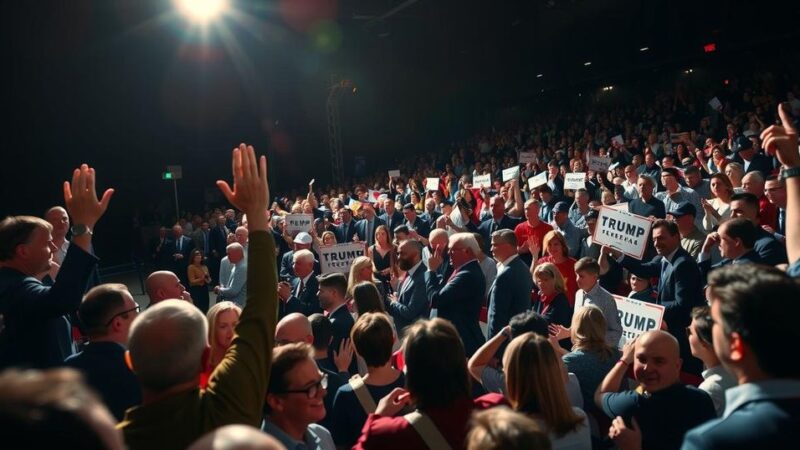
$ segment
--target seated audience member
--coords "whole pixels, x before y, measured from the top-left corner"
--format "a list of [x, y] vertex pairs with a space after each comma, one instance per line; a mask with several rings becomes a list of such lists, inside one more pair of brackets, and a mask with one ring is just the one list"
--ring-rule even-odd
[[730, 206], [730, 201], [735, 192], [730, 180], [724, 173], [717, 173], [711, 176], [710, 187], [714, 197], [709, 201], [700, 200], [704, 211], [703, 226], [705, 232], [711, 232], [723, 221], [729, 218], [731, 213]]
[[[534, 311], [530, 310], [512, 317], [510, 324], [499, 333], [487, 341], [468, 361], [468, 370], [473, 379], [481, 383], [486, 391], [492, 393], [505, 393], [506, 386], [505, 377], [498, 353], [500, 349], [514, 338], [528, 332], [532, 332], [541, 336], [548, 336], [549, 332], [547, 319]], [[564, 371], [563, 376], [569, 400], [573, 406], [582, 407], [583, 403], [579, 382], [575, 375]]]
[[277, 273], [274, 242], [268, 229], [267, 218], [269, 191], [266, 175], [266, 158], [262, 156], [257, 166], [254, 149], [243, 144], [232, 152], [234, 189], [221, 180], [218, 184], [229, 202], [247, 214], [250, 233], [249, 254], [248, 300], [236, 327], [234, 340], [218, 367], [210, 376], [207, 389], [199, 389], [200, 375], [207, 361], [208, 343], [206, 318], [194, 306], [182, 301], [166, 300], [140, 314], [132, 324], [129, 339], [129, 359], [142, 387], [143, 404], [128, 410], [120, 425], [130, 450], [161, 448], [166, 449], [184, 448], [212, 429], [231, 423], [240, 423], [255, 426], [260, 425], [272, 357], [273, 333], [277, 319]]
[[[379, 401], [375, 412], [369, 415], [354, 449], [377, 449], [444, 448], [441, 442], [454, 449], [463, 448], [465, 443], [465, 433], [473, 407], [470, 384], [463, 345], [453, 325], [445, 320], [438, 318], [427, 321], [421, 321], [414, 324], [407, 331], [404, 349], [407, 389], [395, 388], [390, 394]], [[393, 417], [408, 405], [413, 405], [416, 410], [404, 416]]]
[[314, 257], [310, 250], [302, 249], [293, 253], [293, 271], [295, 276], [288, 281], [281, 281], [278, 286], [278, 295], [281, 301], [280, 316], [283, 317], [294, 312], [298, 312], [308, 316], [312, 314], [322, 312], [318, 296], [319, 286], [318, 280], [314, 273]]
[[726, 406], [722, 417], [695, 428], [686, 435], [682, 449], [686, 450], [705, 449], [773, 449], [794, 448], [800, 438], [800, 367], [796, 358], [788, 357], [782, 344], [798, 342], [800, 335], [796, 322], [800, 309], [800, 285], [776, 269], [759, 266], [728, 266], [713, 272], [709, 278], [709, 291], [714, 351], [723, 364], [738, 381], [738, 386], [726, 390]]
[[61, 351], [50, 320], [74, 313], [78, 308], [87, 285], [99, 260], [92, 254], [92, 236], [95, 225], [105, 212], [114, 189], [106, 190], [101, 200], [97, 200], [95, 189], [95, 170], [85, 164], [75, 170], [71, 183], [67, 182], [64, 187], [65, 204], [73, 220], [72, 239], [55, 283], [51, 286], [44, 286], [37, 277], [51, 270], [51, 257], [54, 249], [51, 235], [52, 225], [43, 219], [29, 216], [10, 216], [0, 221], [0, 314], [3, 318], [4, 329], [0, 345], [0, 369], [13, 366], [26, 366], [41, 368], [61, 365], [67, 354]]
[[84, 382], [80, 374], [73, 369], [59, 368], [44, 371], [9, 369], [0, 373], [0, 428], [7, 446], [21, 446], [32, 449], [50, 449], [57, 448], [91, 450], [122, 450], [126, 448], [120, 432], [115, 427], [115, 420], [93, 391]]
[[419, 319], [427, 317], [429, 309], [425, 283], [425, 275], [426, 267], [421, 259], [422, 245], [419, 241], [405, 241], [398, 247], [398, 267], [406, 273], [399, 283], [395, 294], [387, 296], [388, 300], [384, 306], [393, 319], [397, 330], [400, 336], [404, 336], [404, 329]]
[[257, 428], [245, 425], [226, 425], [208, 433], [193, 443], [187, 450], [287, 450], [282, 444], [272, 437], [266, 434]]
[[[627, 342], [623, 348], [622, 357], [607, 375], [595, 393], [595, 404], [609, 417], [641, 429], [642, 449], [673, 449], [678, 448], [686, 431], [716, 417], [713, 404], [708, 394], [693, 387], [680, 383], [681, 360], [677, 340], [667, 332], [657, 330], [644, 333], [634, 340]], [[628, 368], [632, 363], [635, 380], [641, 385], [642, 391], [634, 390], [619, 391]], [[609, 431], [610, 438], [617, 440], [619, 436], [616, 420]]]
[[219, 285], [214, 288], [214, 293], [218, 295], [218, 300], [228, 300], [244, 307], [247, 297], [247, 281], [248, 263], [244, 248], [240, 243], [234, 242], [226, 248], [228, 257], [232, 267], [230, 277], [226, 285]]
[[706, 306], [694, 308], [692, 312], [692, 322], [686, 330], [692, 354], [703, 362], [705, 369], [702, 373], [704, 380], [698, 387], [709, 394], [714, 404], [717, 416], [721, 416], [725, 409], [725, 391], [730, 388], [736, 386], [737, 381], [733, 376], [721, 363], [714, 350], [712, 329], [713, 321], [710, 316], [710, 309]]
[[736, 218], [741, 217], [751, 221], [757, 227], [756, 234], [756, 241], [753, 248], [760, 257], [763, 264], [773, 266], [788, 263], [786, 247], [780, 242], [770, 233], [759, 226], [758, 210], [759, 206], [758, 198], [749, 193], [741, 193], [734, 195], [731, 199], [731, 217]]
[[505, 398], [497, 394], [488, 394], [483, 398], [487, 403], [503, 404], [507, 401], [514, 410], [525, 414], [534, 419], [549, 435], [553, 449], [580, 448], [591, 448], [591, 443], [588, 420], [584, 412], [579, 408], [571, 406], [563, 383], [562, 366], [553, 346], [547, 338], [533, 333], [526, 333], [511, 340], [503, 358], [506, 387], [506, 394]]
[[205, 388], [210, 375], [223, 359], [234, 338], [234, 331], [241, 315], [242, 309], [239, 305], [229, 301], [220, 301], [211, 308], [206, 315], [208, 324], [208, 340], [210, 347], [207, 366], [201, 377], [200, 387]]
[[491, 338], [507, 325], [512, 317], [530, 309], [530, 298], [533, 285], [528, 269], [518, 256], [516, 236], [510, 229], [500, 229], [491, 234], [491, 250], [497, 262], [498, 268], [497, 275], [494, 282], [490, 284], [487, 298], [488, 306], [487, 336]]
[[[276, 326], [275, 341], [277, 346], [298, 343], [314, 344], [316, 337], [312, 324], [309, 318], [300, 313], [291, 313], [280, 320]], [[324, 418], [317, 423], [331, 431], [333, 420], [333, 403], [337, 390], [346, 382], [347, 378], [342, 378], [338, 372], [329, 370], [320, 364], [321, 360], [315, 355], [320, 352], [314, 346], [315, 360], [320, 371], [327, 376], [328, 385], [324, 399], [326, 413]], [[330, 342], [330, 322], [320, 314], [316, 314], [311, 317], [320, 316], [324, 318], [328, 328], [326, 333], [317, 326], [317, 333], [322, 337], [328, 336], [326, 341]], [[346, 372], [347, 364], [344, 364], [346, 377], [350, 377]], [[327, 362], [327, 345], [324, 354]]]
[[367, 373], [363, 378], [356, 374], [345, 384], [338, 389], [333, 403], [333, 427], [331, 431], [337, 446], [350, 448], [355, 444], [367, 419], [367, 415], [375, 412], [378, 401], [389, 394], [396, 388], [405, 387], [405, 378], [402, 372], [392, 367], [391, 360], [394, 336], [392, 327], [387, 315], [380, 313], [364, 313], [358, 318], [351, 332], [351, 338], [356, 352], [366, 363]]
[[87, 384], [98, 393], [117, 421], [121, 420], [128, 408], [141, 403], [141, 391], [138, 381], [125, 362], [125, 352], [128, 342], [128, 334], [132, 322], [137, 316], [140, 308], [124, 285], [120, 284], [102, 284], [91, 289], [85, 296], [78, 310], [78, 315], [89, 340], [81, 352], [67, 358], [63, 364], [81, 371], [86, 380]]
[[570, 338], [572, 345], [572, 351], [562, 356], [567, 371], [576, 375], [580, 383], [581, 391], [584, 401], [584, 409], [588, 412], [596, 412], [593, 399], [596, 389], [617, 361], [620, 354], [616, 347], [609, 346], [605, 338], [607, 323], [604, 316], [599, 308], [593, 305], [589, 305], [577, 309], [573, 315], [570, 330]]
[[[575, 264], [576, 281], [580, 290], [576, 294], [576, 299], [575, 304], [576, 308], [588, 305], [593, 305], [598, 307], [602, 311], [607, 323], [606, 340], [609, 346], [616, 348], [622, 335], [622, 328], [616, 305], [616, 302], [611, 294], [598, 284], [600, 270], [599, 265], [593, 258], [583, 258]], [[561, 334], [557, 337], [562, 338]]]
[[785, 242], [787, 220], [786, 219], [787, 198], [786, 181], [778, 176], [772, 175], [765, 181], [765, 194], [770, 203], [776, 208], [776, 218], [775, 227], [762, 224], [762, 228], [771, 233], [778, 241]]
[[[754, 248], [757, 230], [757, 226], [748, 220], [741, 217], [727, 220], [721, 224], [717, 232], [712, 232], [706, 239], [698, 257], [699, 267], [705, 281], [710, 271], [719, 267], [732, 264], [757, 264], [761, 262], [761, 258]], [[711, 263], [711, 249], [718, 246], [723, 260], [713, 265]]]
[[764, 175], [757, 171], [750, 171], [742, 178], [742, 187], [745, 192], [753, 194], [759, 200], [759, 210], [758, 214], [759, 222], [758, 226], [766, 226], [773, 228], [777, 226], [777, 209], [769, 200], [765, 194], [765, 184], [766, 180]]
[[315, 423], [323, 419], [326, 413], [323, 399], [326, 393], [327, 383], [327, 375], [320, 372], [314, 361], [312, 347], [305, 343], [295, 343], [281, 346], [273, 349], [273, 361], [270, 373], [265, 405], [265, 419], [261, 430], [275, 438], [288, 449], [309, 448], [324, 450], [335, 450], [335, 446], [329, 431], [322, 426]]
[[167, 271], [157, 271], [150, 274], [145, 281], [145, 285], [149, 300], [148, 308], [162, 301], [170, 299], [180, 299], [192, 302], [191, 296], [179, 279], [173, 272]]
[[542, 426], [526, 415], [511, 410], [505, 407], [496, 407], [487, 410], [474, 413], [470, 423], [470, 430], [467, 436], [467, 450], [549, 450], [553, 448], [549, 439]]
[[555, 265], [551, 263], [545, 263], [537, 266], [534, 270], [533, 277], [538, 290], [532, 309], [547, 319], [549, 324], [556, 324], [569, 327], [573, 311], [569, 304], [565, 292], [565, 283], [559, 271]]
[[[563, 278], [565, 286], [565, 294], [570, 308], [574, 307], [575, 297], [578, 287], [576, 283], [575, 267], [576, 259], [569, 257], [567, 243], [563, 235], [556, 231], [551, 231], [544, 235], [544, 247], [546, 255], [532, 262], [530, 271], [532, 275], [539, 264], [548, 263], [555, 265]], [[531, 246], [530, 251], [537, 254], [540, 250], [537, 246], [535, 239], [528, 242]]]
[[655, 179], [647, 175], [639, 175], [637, 182], [637, 187], [638, 197], [632, 199], [628, 204], [628, 212], [645, 217], [652, 217], [663, 220], [666, 216], [666, 209], [664, 203], [653, 195], [656, 186]]
[[630, 298], [651, 303], [656, 303], [658, 298], [658, 293], [652, 286], [650, 279], [630, 271], [629, 274], [629, 283], [631, 290], [628, 296]]

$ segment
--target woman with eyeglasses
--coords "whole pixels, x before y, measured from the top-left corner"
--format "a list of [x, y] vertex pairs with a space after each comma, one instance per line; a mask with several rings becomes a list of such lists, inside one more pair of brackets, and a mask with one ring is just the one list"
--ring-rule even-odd
[[710, 307], [695, 307], [692, 311], [692, 323], [686, 328], [686, 332], [692, 355], [703, 361], [705, 369], [702, 373], [704, 380], [698, 387], [709, 394], [713, 402], [717, 415], [721, 416], [725, 409], [725, 391], [737, 385], [737, 380], [721, 363], [713, 348], [712, 330], [713, 322], [710, 316]]
[[295, 343], [281, 346], [274, 349], [265, 406], [265, 418], [262, 428], [264, 432], [273, 436], [289, 449], [301, 448], [324, 450], [335, 450], [336, 448], [329, 431], [316, 423], [324, 418], [326, 412], [323, 400], [327, 391], [327, 376], [320, 372], [313, 358], [313, 348], [307, 343]]

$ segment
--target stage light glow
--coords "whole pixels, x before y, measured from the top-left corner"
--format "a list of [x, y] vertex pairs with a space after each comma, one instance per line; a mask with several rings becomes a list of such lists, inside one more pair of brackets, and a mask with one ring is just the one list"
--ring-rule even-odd
[[584, 66], [591, 66], [592, 62], [590, 61], [588, 61], [584, 63]]
[[188, 18], [192, 22], [200, 24], [205, 24], [224, 13], [229, 7], [229, 0], [174, 0], [175, 5], [179, 12]]
[[641, 47], [639, 51], [641, 52], [645, 52], [649, 50], [649, 47]]

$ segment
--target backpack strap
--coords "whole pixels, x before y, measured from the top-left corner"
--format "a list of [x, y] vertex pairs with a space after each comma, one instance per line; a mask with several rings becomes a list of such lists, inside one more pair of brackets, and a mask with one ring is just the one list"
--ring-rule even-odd
[[451, 450], [452, 448], [428, 415], [427, 415], [416, 410], [402, 417], [410, 424], [411, 424], [424, 441], [428, 448], [438, 450]]
[[377, 406], [363, 380], [359, 374], [355, 374], [348, 381], [361, 405], [367, 415], [374, 413], [377, 408]]

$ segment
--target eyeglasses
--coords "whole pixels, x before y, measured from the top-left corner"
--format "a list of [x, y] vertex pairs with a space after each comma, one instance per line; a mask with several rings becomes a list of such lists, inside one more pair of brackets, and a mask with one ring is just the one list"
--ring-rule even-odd
[[139, 313], [141, 309], [141, 307], [137, 304], [135, 307], [128, 310], [123, 311], [113, 315], [108, 321], [105, 325], [106, 327], [110, 325], [114, 319], [120, 316], [133, 312]]
[[316, 397], [321, 389], [327, 389], [328, 383], [328, 374], [322, 374], [321, 378], [315, 383], [305, 389], [287, 390], [277, 393], [281, 394], [302, 393], [306, 394], [308, 399], [312, 399]]

